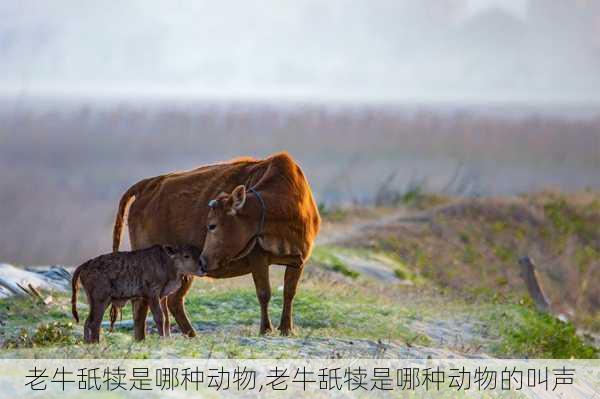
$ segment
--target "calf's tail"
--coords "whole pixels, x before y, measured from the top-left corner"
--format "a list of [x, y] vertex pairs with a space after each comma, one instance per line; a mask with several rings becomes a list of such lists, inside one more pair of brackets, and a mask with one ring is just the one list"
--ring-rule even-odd
[[118, 306], [113, 303], [112, 305], [111, 303], [110, 316], [110, 327], [109, 331], [113, 331], [116, 320], [120, 317], [121, 321], [122, 319], [122, 307]]
[[77, 310], [77, 295], [79, 287], [79, 275], [84, 265], [80, 265], [74, 272], [72, 279], [71, 286], [72, 290], [71, 305], [72, 314], [77, 323], [79, 322], [79, 318]]

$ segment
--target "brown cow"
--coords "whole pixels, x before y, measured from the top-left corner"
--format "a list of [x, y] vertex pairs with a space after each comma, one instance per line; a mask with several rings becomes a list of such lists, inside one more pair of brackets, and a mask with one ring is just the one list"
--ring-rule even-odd
[[[279, 328], [283, 336], [293, 332], [292, 304], [303, 267], [311, 252], [314, 240], [320, 228], [320, 217], [308, 183], [301, 169], [287, 153], [277, 153], [265, 159], [241, 158], [222, 163], [203, 166], [193, 170], [162, 175], [140, 181], [125, 192], [121, 199], [113, 233], [113, 250], [118, 251], [124, 219], [128, 221], [131, 246], [134, 250], [158, 244], [170, 245], [189, 244], [205, 249], [203, 265], [209, 277], [224, 278], [252, 274], [261, 311], [260, 334], [273, 330], [267, 310], [271, 292], [269, 277], [269, 264], [286, 265], [284, 288], [284, 304]], [[192, 285], [193, 277], [184, 277], [181, 289], [168, 297], [168, 307], [185, 335], [196, 336], [185, 311], [184, 298]], [[135, 335], [137, 339], [144, 339], [148, 304], [142, 299], [134, 302]], [[206, 240], [210, 229], [211, 238]]]

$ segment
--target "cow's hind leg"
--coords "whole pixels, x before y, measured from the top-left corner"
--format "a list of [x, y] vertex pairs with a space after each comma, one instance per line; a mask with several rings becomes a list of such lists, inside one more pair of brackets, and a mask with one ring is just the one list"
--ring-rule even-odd
[[134, 329], [134, 336], [136, 340], [140, 341], [145, 339], [146, 331], [146, 319], [148, 312], [148, 304], [146, 300], [142, 298], [138, 299], [132, 300], [133, 311]]
[[176, 321], [182, 333], [190, 337], [195, 337], [196, 333], [191, 324], [185, 311], [184, 302], [185, 297], [192, 285], [194, 277], [186, 276], [182, 278], [182, 285], [177, 291], [169, 295], [167, 301], [169, 310], [175, 318]]
[[253, 270], [252, 275], [255, 285], [257, 297], [260, 305], [261, 311], [260, 334], [262, 335], [272, 331], [272, 326], [268, 311], [268, 307], [271, 296], [271, 289], [269, 277], [269, 264], [265, 264], [255, 267]]
[[91, 336], [91, 329], [92, 315], [91, 310], [84, 323], [84, 342], [87, 343], [92, 343]]
[[299, 281], [303, 271], [303, 267], [301, 266], [297, 268], [288, 266], [285, 272], [283, 298], [283, 307], [279, 329], [282, 336], [287, 336], [294, 333], [293, 318], [293, 302]]

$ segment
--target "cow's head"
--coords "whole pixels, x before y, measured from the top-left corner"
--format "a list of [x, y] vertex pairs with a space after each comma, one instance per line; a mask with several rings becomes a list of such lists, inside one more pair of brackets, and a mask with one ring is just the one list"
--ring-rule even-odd
[[253, 248], [255, 241], [262, 210], [260, 203], [252, 201], [247, 201], [246, 189], [245, 185], [239, 185], [230, 193], [222, 193], [208, 203], [209, 211], [207, 219], [207, 232], [201, 259], [202, 268], [208, 272], [224, 266], [233, 260], [246, 256]]

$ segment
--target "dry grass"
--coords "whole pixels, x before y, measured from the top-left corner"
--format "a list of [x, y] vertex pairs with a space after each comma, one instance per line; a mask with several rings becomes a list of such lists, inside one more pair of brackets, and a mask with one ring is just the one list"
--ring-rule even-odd
[[[600, 140], [600, 119], [582, 120], [533, 117], [513, 118], [510, 110], [482, 114], [465, 110], [455, 113], [429, 108], [366, 106], [331, 107], [317, 105], [223, 104], [198, 103], [119, 104], [105, 107], [92, 103], [56, 103], [47, 107], [17, 101], [0, 103], [0, 112], [0, 261], [28, 264], [74, 264], [109, 250], [112, 225], [119, 197], [131, 184], [145, 177], [243, 155], [263, 156], [279, 150], [287, 150], [299, 161], [310, 181], [318, 202], [329, 204], [372, 203], [381, 183], [387, 181], [394, 201], [418, 207], [432, 206], [439, 198], [422, 195], [427, 190], [462, 195], [487, 194], [491, 191], [514, 191], [537, 189], [544, 184], [558, 184], [567, 189], [587, 184], [598, 186], [598, 144]], [[332, 212], [331, 217], [346, 217], [338, 212]]]
[[385, 226], [367, 229], [364, 236], [345, 244], [349, 246], [360, 246], [367, 249], [393, 252], [415, 273], [440, 285], [470, 295], [486, 295], [492, 298], [500, 298], [510, 295], [525, 296], [526, 292], [517, 261], [520, 256], [529, 255], [537, 262], [543, 285], [556, 312], [571, 315], [577, 324], [600, 331], [600, 301], [597, 290], [600, 284], [600, 194], [591, 192], [565, 195], [554, 192], [545, 192], [538, 194], [511, 198], [463, 199], [430, 210], [429, 222], [407, 222], [401, 219]]

